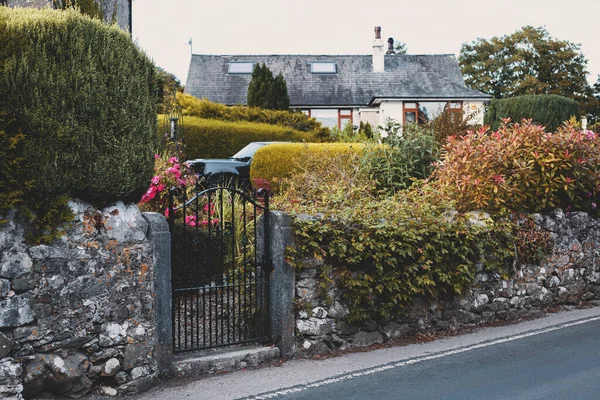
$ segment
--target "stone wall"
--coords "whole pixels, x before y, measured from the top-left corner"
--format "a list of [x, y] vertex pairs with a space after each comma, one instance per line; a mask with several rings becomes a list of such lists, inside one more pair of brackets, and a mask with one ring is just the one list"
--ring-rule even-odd
[[534, 219], [539, 227], [549, 232], [554, 241], [553, 253], [540, 265], [523, 265], [512, 279], [506, 280], [488, 273], [480, 273], [470, 291], [465, 297], [436, 303], [419, 298], [399, 319], [385, 322], [370, 320], [357, 324], [347, 322], [348, 309], [340, 299], [339, 289], [331, 287], [328, 292], [330, 298], [328, 302], [318, 296], [318, 270], [323, 261], [309, 260], [315, 266], [296, 274], [296, 297], [298, 304], [309, 304], [309, 309], [297, 311], [296, 324], [298, 350], [306, 355], [313, 355], [381, 343], [419, 333], [432, 333], [475, 326], [497, 321], [510, 321], [525, 317], [542, 315], [545, 308], [560, 305], [578, 305], [584, 300], [600, 306], [600, 221], [591, 218], [584, 212], [575, 212], [567, 216], [559, 209], [547, 216], [533, 215]]
[[155, 258], [150, 231], [166, 221], [153, 215], [143, 216], [136, 206], [121, 203], [99, 210], [76, 201], [69, 203], [77, 218], [66, 230], [66, 235], [51, 245], [28, 246], [24, 241], [24, 224], [13, 215], [0, 229], [0, 398], [17, 398], [34, 396], [44, 392], [77, 397], [93, 392], [109, 395], [133, 393], [148, 388], [157, 377], [157, 343], [155, 283]]

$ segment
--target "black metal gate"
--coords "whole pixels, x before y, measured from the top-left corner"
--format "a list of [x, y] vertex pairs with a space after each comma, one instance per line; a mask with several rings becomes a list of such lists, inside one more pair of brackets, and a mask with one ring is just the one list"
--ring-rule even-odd
[[[265, 341], [269, 340], [269, 274], [271, 267], [268, 245], [259, 246], [260, 242], [269, 244], [269, 195], [267, 190], [260, 190], [254, 195], [227, 187], [216, 187], [204, 190], [198, 188], [189, 196], [170, 192], [168, 217], [172, 240], [172, 280], [173, 294], [172, 301], [174, 353], [251, 342]], [[182, 199], [180, 207], [173, 207], [175, 197]]]

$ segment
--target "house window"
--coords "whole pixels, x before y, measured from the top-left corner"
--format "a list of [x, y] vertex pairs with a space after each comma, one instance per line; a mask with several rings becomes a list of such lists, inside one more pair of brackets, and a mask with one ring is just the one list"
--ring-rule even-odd
[[228, 66], [228, 73], [231, 74], [250, 74], [253, 72], [254, 64], [253, 62], [230, 62]]
[[348, 122], [352, 123], [353, 119], [352, 118], [352, 110], [350, 109], [339, 109], [338, 112], [338, 128], [340, 129], [344, 129]]
[[352, 109], [303, 109], [302, 112], [306, 115], [315, 119], [319, 122], [325, 127], [343, 129], [349, 121], [351, 124], [353, 121]]
[[417, 103], [404, 103], [403, 106], [404, 125], [407, 125], [417, 123], [418, 112]]
[[314, 74], [336, 74], [337, 72], [337, 65], [335, 62], [327, 61], [320, 61], [316, 62], [311, 62], [310, 65], [310, 72]]
[[441, 115], [446, 110], [459, 113], [462, 112], [462, 102], [458, 101], [449, 102], [441, 101], [428, 101], [424, 102], [406, 102], [403, 104], [404, 118], [404, 125], [413, 123], [424, 124], [432, 121]]

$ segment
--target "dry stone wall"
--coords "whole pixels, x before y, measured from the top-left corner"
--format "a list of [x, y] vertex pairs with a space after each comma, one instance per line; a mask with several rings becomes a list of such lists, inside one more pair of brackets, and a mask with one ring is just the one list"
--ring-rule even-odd
[[155, 297], [152, 244], [148, 237], [149, 223], [136, 206], [119, 203], [98, 211], [84, 203], [73, 201], [70, 205], [76, 216], [63, 237], [51, 245], [28, 246], [24, 241], [24, 223], [13, 215], [0, 229], [0, 398], [19, 398], [49, 393], [78, 397], [91, 392], [98, 392], [105, 395], [119, 395], [141, 391], [150, 386], [157, 376], [156, 345]]
[[583, 212], [575, 212], [567, 215], [561, 210], [557, 210], [548, 215], [533, 215], [536, 224], [551, 235], [554, 242], [553, 250], [546, 260], [538, 265], [522, 265], [511, 279], [503, 280], [497, 275], [481, 272], [477, 277], [476, 282], [466, 296], [445, 301], [434, 302], [419, 298], [400, 318], [389, 321], [367, 320], [361, 323], [351, 323], [346, 320], [349, 310], [340, 297], [340, 289], [330, 286], [326, 300], [319, 294], [319, 271], [322, 261], [316, 260], [306, 260], [313, 267], [300, 271], [296, 277], [296, 301], [305, 307], [296, 314], [297, 349], [308, 356], [381, 343], [419, 333], [432, 333], [475, 326], [497, 321], [510, 321], [524, 317], [541, 316], [546, 308], [560, 305], [575, 306], [585, 301], [600, 306], [600, 222]]

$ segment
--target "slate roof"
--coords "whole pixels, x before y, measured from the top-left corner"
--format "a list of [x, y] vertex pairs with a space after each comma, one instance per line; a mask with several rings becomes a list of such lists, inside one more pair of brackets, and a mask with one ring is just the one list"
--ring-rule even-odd
[[[251, 75], [228, 74], [228, 63], [236, 61], [265, 63], [276, 76], [281, 71], [286, 79], [291, 107], [311, 106], [368, 106], [375, 98], [422, 99], [472, 99], [489, 100], [491, 96], [466, 87], [456, 58], [451, 54], [442, 55], [385, 55], [385, 72], [372, 72], [372, 55], [192, 55], [185, 88], [185, 92], [197, 97], [228, 105], [246, 104], [247, 90]], [[314, 61], [336, 61], [338, 74], [311, 74], [310, 63]]]

